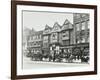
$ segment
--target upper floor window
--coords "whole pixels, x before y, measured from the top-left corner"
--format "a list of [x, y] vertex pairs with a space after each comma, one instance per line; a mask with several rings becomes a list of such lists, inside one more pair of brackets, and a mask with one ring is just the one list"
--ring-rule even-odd
[[66, 39], [69, 39], [69, 31], [65, 31], [64, 33], [63, 31], [62, 37]]
[[87, 21], [87, 26], [89, 30], [90, 27], [90, 23], [91, 22]]
[[33, 39], [34, 41], [34, 37], [33, 35]]
[[57, 39], [57, 33], [53, 33], [52, 36], [53, 41], [54, 40]]
[[37, 39], [36, 38], [35, 34], [33, 37], [33, 40]]
[[80, 18], [80, 14], [75, 14], [75, 18]]
[[38, 39], [41, 39], [41, 35], [38, 35]]
[[38, 35], [36, 35], [36, 39], [38, 39]]
[[43, 47], [47, 48], [49, 45], [48, 43], [43, 43]]
[[80, 24], [76, 24], [76, 31], [80, 31]]
[[85, 30], [85, 28], [86, 22], [82, 22], [82, 28], [80, 29]]
[[86, 15], [87, 14], [82, 14], [82, 17], [85, 17]]
[[81, 41], [81, 43], [84, 43], [85, 42], [85, 38], [83, 37]]
[[81, 40], [77, 39], [77, 43], [80, 43], [80, 41]]
[[63, 45], [69, 45], [69, 40], [63, 40]]
[[44, 36], [43, 38], [43, 42], [48, 42], [48, 36]]
[[89, 42], [89, 35], [87, 38], [87, 42]]
[[30, 40], [33, 40], [33, 38], [34, 37], [30, 36]]

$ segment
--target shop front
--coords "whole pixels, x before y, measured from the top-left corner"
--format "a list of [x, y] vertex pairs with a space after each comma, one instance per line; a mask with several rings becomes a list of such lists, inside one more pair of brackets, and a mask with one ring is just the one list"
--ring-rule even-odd
[[89, 60], [89, 45], [90, 44], [87, 43], [83, 44], [75, 45], [73, 49], [72, 54], [74, 57], [74, 62], [88, 62]]
[[49, 61], [50, 56], [50, 52], [49, 48], [42, 48], [42, 53], [43, 61]]
[[52, 56], [52, 60], [55, 61], [59, 61], [59, 60], [61, 53], [60, 44], [58, 43], [52, 43], [54, 44], [50, 44], [50, 55]]
[[31, 60], [40, 61], [41, 59], [42, 51], [40, 47], [32, 47], [30, 51], [31, 55]]

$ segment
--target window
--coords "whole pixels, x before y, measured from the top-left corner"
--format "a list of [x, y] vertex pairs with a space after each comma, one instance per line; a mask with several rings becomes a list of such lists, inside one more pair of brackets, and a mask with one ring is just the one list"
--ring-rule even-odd
[[43, 47], [47, 48], [49, 46], [48, 43], [43, 43]]
[[82, 14], [82, 17], [85, 17], [86, 15], [87, 14]]
[[39, 35], [40, 40], [41, 39], [41, 35]]
[[32, 47], [32, 43], [30, 43], [31, 48]]
[[36, 42], [34, 42], [34, 45], [36, 45]]
[[87, 26], [89, 30], [90, 27], [90, 23], [91, 22], [87, 21]]
[[32, 42], [32, 46], [34, 46], [34, 42]]
[[86, 22], [82, 22], [82, 28], [80, 29], [85, 30], [85, 26]]
[[30, 39], [31, 41], [31, 37], [30, 35]]
[[56, 46], [56, 50], [59, 50], [60, 49], [59, 46]]
[[89, 42], [89, 35], [87, 38], [87, 42]]
[[27, 46], [29, 46], [29, 43], [27, 43]]
[[69, 40], [63, 40], [63, 45], [69, 45]]
[[41, 39], [41, 35], [38, 35], [38, 39]]
[[34, 35], [33, 37], [33, 41], [35, 39]]
[[38, 35], [36, 35], [36, 39], [38, 39]]
[[48, 36], [44, 36], [43, 38], [43, 42], [48, 42]]
[[85, 42], [85, 38], [83, 37], [81, 41], [83, 44]]
[[36, 39], [36, 35], [34, 35], [34, 39]]
[[68, 49], [64, 49], [64, 53], [67, 53], [68, 51]]
[[80, 14], [75, 14], [76, 19], [77, 18], [80, 18]]
[[76, 39], [76, 43], [80, 43], [80, 39]]
[[80, 24], [76, 24], [76, 31], [80, 31]]
[[36, 42], [36, 45], [39, 45], [39, 42]]
[[56, 25], [55, 30], [58, 30], [58, 27]]
[[69, 31], [64, 31], [66, 32], [63, 32], [62, 36], [64, 40], [65, 39], [69, 39]]
[[52, 35], [52, 39], [55, 40], [57, 39], [57, 33], [53, 33]]

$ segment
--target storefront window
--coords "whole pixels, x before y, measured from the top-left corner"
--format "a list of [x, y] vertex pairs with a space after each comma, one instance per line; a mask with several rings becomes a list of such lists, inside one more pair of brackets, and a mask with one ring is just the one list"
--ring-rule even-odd
[[59, 50], [59, 46], [56, 46], [56, 50]]

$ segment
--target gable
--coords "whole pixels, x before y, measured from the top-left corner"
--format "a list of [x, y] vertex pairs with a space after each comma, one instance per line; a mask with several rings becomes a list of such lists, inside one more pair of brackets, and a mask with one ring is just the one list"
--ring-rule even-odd
[[61, 30], [72, 29], [73, 27], [73, 25], [66, 19], [63, 25]]
[[43, 33], [44, 34], [49, 34], [50, 33], [52, 28], [47, 25], [46, 25], [44, 30]]
[[61, 31], [61, 26], [56, 22], [53, 27], [52, 32], [57, 32]]

